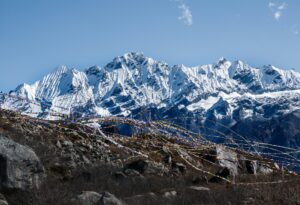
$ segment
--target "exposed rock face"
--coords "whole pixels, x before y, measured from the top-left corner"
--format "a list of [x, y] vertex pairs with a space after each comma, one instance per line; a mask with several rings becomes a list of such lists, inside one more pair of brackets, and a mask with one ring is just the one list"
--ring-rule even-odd
[[34, 188], [38, 188], [42, 181], [45, 176], [45, 172], [43, 167], [39, 159], [35, 153], [32, 149], [26, 146], [21, 145], [5, 137], [0, 136], [0, 177], [1, 181], [0, 186], [1, 189], [19, 189], [24, 190]]
[[241, 155], [239, 157], [236, 152], [225, 147], [220, 145], [217, 145], [215, 149], [217, 162], [221, 167], [226, 168], [219, 171], [219, 174], [222, 173], [220, 176], [227, 178], [227, 176], [231, 175], [235, 176], [241, 173], [254, 174], [270, 174], [274, 171], [271, 168], [257, 160], [249, 159]]
[[[253, 175], [260, 174], [266, 174], [264, 175], [271, 174], [273, 171], [273, 169], [272, 169], [265, 164], [263, 164], [257, 160], [251, 160], [244, 158], [246, 157], [241, 156], [239, 162], [239, 171], [243, 172], [241, 173], [251, 174], [255, 174]], [[276, 164], [272, 165], [275, 166], [272, 168], [276, 168], [276, 166], [279, 166]], [[279, 169], [279, 167], [277, 168], [278, 169]]]
[[234, 152], [222, 146], [217, 146], [216, 148], [216, 152], [218, 163], [221, 165], [219, 166], [225, 167], [229, 170], [232, 175], [237, 175], [238, 173], [238, 162], [237, 153]]
[[125, 204], [118, 199], [112, 194], [108, 192], [103, 192], [105, 193], [100, 194], [96, 192], [90, 191], [83, 191], [82, 193], [78, 195], [73, 199], [71, 200], [72, 204], [77, 205], [123, 205]]

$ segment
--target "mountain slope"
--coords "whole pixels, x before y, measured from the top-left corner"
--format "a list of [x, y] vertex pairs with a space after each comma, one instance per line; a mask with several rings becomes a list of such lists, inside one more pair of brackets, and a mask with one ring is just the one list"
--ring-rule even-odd
[[[122, 56], [116, 57], [112, 61], [102, 68], [96, 66], [80, 71], [62, 66], [31, 85], [22, 84], [8, 94], [1, 94], [0, 99], [1, 108], [13, 110], [36, 117], [47, 119], [60, 119], [66, 116], [76, 117], [97, 116], [119, 116], [132, 117], [138, 119], [162, 119], [171, 121], [198, 132], [200, 131], [209, 137], [216, 134], [199, 127], [199, 125], [210, 129], [214, 129], [223, 132], [228, 132], [228, 127], [239, 131], [244, 130], [239, 126], [244, 122], [259, 122], [275, 120], [275, 122], [279, 122], [288, 114], [300, 109], [300, 73], [292, 70], [287, 71], [268, 65], [257, 68], [251, 66], [241, 61], [229, 61], [221, 57], [216, 63], [201, 66], [189, 67], [182, 65], [171, 66], [164, 62], [159, 62], [140, 53], [127, 53]], [[300, 146], [298, 138], [292, 146]], [[255, 137], [244, 132], [245, 137]], [[272, 129], [270, 135], [277, 129]], [[251, 123], [254, 127], [256, 123]]]
[[[95, 66], [88, 69], [83, 72], [63, 66], [31, 85], [25, 84], [18, 86], [15, 90], [11, 92], [11, 96], [21, 97], [26, 101], [34, 101], [38, 106], [34, 109], [30, 103], [23, 102], [20, 106], [19, 104], [21, 100], [12, 101], [9, 97], [2, 101], [1, 106], [5, 108], [10, 108], [15, 110], [31, 112], [36, 111], [42, 114], [47, 111], [51, 110], [63, 113], [69, 114], [73, 112], [79, 107], [89, 107], [92, 114], [99, 115], [118, 115], [129, 116], [133, 110], [146, 106], [153, 105], [158, 108], [163, 107], [171, 107], [178, 105], [182, 108], [185, 106], [192, 111], [203, 108], [206, 111], [214, 105], [221, 98], [231, 102], [244, 99], [246, 95], [250, 99], [267, 99], [279, 96], [294, 95], [298, 95], [298, 91], [292, 91], [300, 88], [300, 74], [294, 71], [285, 71], [269, 65], [261, 68], [254, 68], [241, 61], [230, 62], [222, 58], [215, 64], [193, 67], [188, 67], [181, 65], [176, 65], [172, 67], [165, 63], [156, 61], [151, 58], [146, 57], [140, 53], [128, 53], [114, 59], [103, 68]], [[234, 104], [229, 103], [231, 107]]]

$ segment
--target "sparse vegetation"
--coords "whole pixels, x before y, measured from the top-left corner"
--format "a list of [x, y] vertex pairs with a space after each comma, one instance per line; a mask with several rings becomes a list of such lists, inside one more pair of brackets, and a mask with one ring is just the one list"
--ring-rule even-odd
[[[128, 148], [127, 150], [114, 144], [108, 139], [99, 138], [93, 131], [75, 124], [65, 124], [61, 122], [49, 122], [23, 116], [7, 111], [0, 111], [0, 134], [10, 138], [19, 143], [31, 147], [39, 157], [46, 170], [47, 177], [39, 188], [24, 191], [16, 190], [1, 190], [10, 205], [64, 205], [71, 204], [70, 199], [82, 191], [94, 191], [100, 193], [106, 191], [111, 193], [129, 205], [168, 204], [176, 205], [205, 204], [300, 204], [300, 177], [295, 174], [276, 169], [272, 161], [242, 152], [236, 152], [232, 150], [222, 151], [234, 159], [240, 173], [234, 177], [231, 172], [231, 166], [227, 168], [228, 174], [222, 175], [221, 180], [214, 181], [210, 180], [221, 170], [220, 160], [227, 160], [220, 158], [214, 146], [192, 147], [185, 143], [159, 136], [153, 136], [141, 133], [137, 136], [129, 138], [120, 138], [114, 135], [114, 140]], [[242, 156], [248, 160], [257, 160], [273, 172], [271, 174], [259, 173], [255, 175], [249, 171], [242, 161]], [[138, 152], [146, 154], [148, 158], [136, 153]], [[141, 163], [132, 163], [140, 160]]]

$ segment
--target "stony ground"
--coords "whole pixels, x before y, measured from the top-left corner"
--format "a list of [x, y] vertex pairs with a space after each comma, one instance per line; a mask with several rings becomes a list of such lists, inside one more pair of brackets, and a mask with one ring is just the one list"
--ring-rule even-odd
[[90, 127], [75, 123], [45, 121], [23, 116], [13, 112], [0, 110], [0, 176], [1, 180], [0, 189], [0, 204], [26, 204], [130, 204], [230, 204], [300, 204], [300, 178], [294, 173], [281, 169], [272, 161], [237, 150], [213, 144], [192, 145], [169, 137], [144, 133], [125, 138], [114, 134], [100, 133]]

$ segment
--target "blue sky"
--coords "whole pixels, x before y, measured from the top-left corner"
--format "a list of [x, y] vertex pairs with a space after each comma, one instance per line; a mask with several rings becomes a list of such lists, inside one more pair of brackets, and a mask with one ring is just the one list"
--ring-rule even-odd
[[114, 57], [130, 51], [139, 51], [158, 60], [162, 60], [172, 65], [176, 64], [195, 65], [212, 63], [222, 56], [232, 60], [241, 59], [255, 66], [271, 64], [288, 69], [295, 68], [300, 72], [300, 0], [277, 1], [257, 0], [84, 0], [0, 0], [0, 90], [5, 91], [13, 89], [19, 84], [26, 82], [31, 83], [50, 72], [58, 65], [65, 65], [82, 69], [95, 65], [103, 66]]

